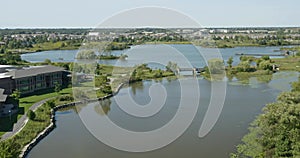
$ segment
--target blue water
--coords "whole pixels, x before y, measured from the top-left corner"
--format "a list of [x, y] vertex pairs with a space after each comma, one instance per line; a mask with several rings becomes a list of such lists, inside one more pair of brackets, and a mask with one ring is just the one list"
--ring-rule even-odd
[[[199, 87], [201, 92], [197, 114], [191, 125], [184, 134], [172, 143], [161, 149], [149, 152], [133, 153], [117, 150], [108, 146], [96, 139], [88, 129], [90, 126], [85, 126], [79, 114], [93, 120], [92, 127], [99, 128], [103, 127], [100, 120], [106, 115], [116, 124], [121, 127], [133, 131], [150, 131], [161, 127], [170, 121], [178, 109], [181, 98], [181, 90], [182, 86], [190, 86], [187, 84], [180, 84], [178, 80], [145, 81], [132, 84], [128, 87], [121, 89], [117, 96], [121, 96], [128, 93], [136, 103], [142, 106], [150, 102], [149, 90], [153, 84], [161, 84], [166, 90], [167, 97], [163, 108], [157, 113], [151, 117], [141, 118], [132, 116], [123, 111], [120, 107], [130, 105], [123, 103], [117, 103], [114, 97], [99, 104], [90, 104], [77, 107], [77, 112], [70, 110], [56, 113], [57, 127], [29, 153], [28, 158], [51, 158], [55, 157], [72, 158], [100, 157], [115, 158], [157, 158], [162, 157], [183, 158], [181, 157], [196, 158], [201, 157], [208, 158], [212, 157], [221, 158], [227, 158], [231, 152], [235, 151], [235, 146], [241, 142], [241, 138], [248, 132], [249, 125], [261, 111], [265, 104], [275, 101], [277, 95], [283, 90], [290, 90], [289, 83], [298, 79], [298, 73], [294, 72], [280, 72], [273, 75], [271, 82], [262, 82], [256, 77], [251, 78], [249, 84], [245, 85], [239, 84], [239, 81], [228, 81], [225, 103], [219, 119], [214, 127], [209, 134], [202, 138], [198, 138], [198, 131], [208, 107], [211, 98], [211, 82], [204, 80], [198, 80]], [[185, 107], [186, 112], [191, 113], [192, 109]], [[186, 94], [192, 96], [188, 99], [193, 100], [194, 95]], [[168, 136], [169, 133], [162, 133], [162, 135]], [[156, 92], [164, 95], [161, 91]], [[106, 134], [113, 139], [112, 135]]]
[[[179, 66], [186, 67], [202, 67], [207, 65], [202, 55], [207, 55], [209, 59], [214, 57], [209, 57], [218, 51], [221, 54], [224, 61], [226, 62], [230, 56], [234, 59], [233, 65], [236, 65], [239, 61], [239, 56], [235, 53], [240, 53], [255, 54], [259, 53], [268, 55], [273, 54], [279, 54], [282, 52], [274, 52], [274, 50], [279, 50], [281, 47], [247, 47], [225, 48], [215, 49], [217, 48], [208, 48], [196, 47], [192, 45], [177, 44], [171, 45], [165, 45], [162, 44], [158, 45], [140, 45], [131, 47], [130, 49], [118, 51], [113, 51], [110, 53], [114, 55], [127, 54], [128, 58], [125, 60], [99, 60], [99, 63], [103, 64], [123, 66], [132, 66], [144, 63], [148, 63], [152, 68], [164, 68], [168, 61], [171, 61], [171, 55], [172, 57], [172, 61], [176, 61]], [[21, 55], [21, 59], [31, 62], [42, 62], [46, 59], [49, 59], [54, 62], [74, 62], [78, 50], [54, 50], [52, 51], [45, 51], [34, 53], [30, 53]], [[278, 58], [278, 56], [271, 56], [271, 58]], [[187, 62], [182, 58], [186, 58], [188, 61], [188, 65]]]

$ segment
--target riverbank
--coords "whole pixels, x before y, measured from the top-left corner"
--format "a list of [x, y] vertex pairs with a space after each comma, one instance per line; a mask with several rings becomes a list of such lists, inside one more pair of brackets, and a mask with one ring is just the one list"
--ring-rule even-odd
[[[77, 102], [66, 103], [62, 105], [60, 104], [53, 104], [58, 106], [53, 107], [47, 102], [42, 105], [35, 111], [36, 117], [34, 120], [29, 120], [20, 132], [19, 132], [11, 138], [5, 141], [0, 142], [4, 144], [10, 141], [15, 142], [11, 145], [18, 145], [23, 150], [18, 150], [14, 149], [14, 151], [7, 151], [12, 153], [8, 153], [12, 155], [17, 155], [21, 154], [20, 157], [25, 157], [29, 152], [35, 145], [52, 131], [55, 127], [55, 112], [61, 109], [91, 102], [94, 102], [99, 100], [103, 100], [107, 99], [116, 95], [119, 91], [125, 84], [120, 82], [121, 80], [117, 83], [121, 83], [115, 88], [113, 92], [105, 95], [96, 99], [85, 99], [81, 101]], [[143, 65], [136, 69], [140, 71], [145, 70], [145, 74], [144, 74], [146, 78], [151, 77], [157, 78], [159, 77], [163, 77], [164, 73], [160, 70], [156, 70], [150, 71], [151, 70]], [[142, 79], [138, 77], [144, 77], [142, 76], [134, 76], [133, 80], [131, 79], [129, 83], [137, 82]], [[110, 68], [106, 73], [111, 73]], [[167, 76], [170, 75], [170, 72], [166, 72]], [[4, 150], [0, 146], [0, 150]], [[10, 143], [7, 143], [11, 147]], [[94, 92], [98, 94], [97, 91]]]
[[22, 158], [23, 157], [27, 157], [25, 156], [30, 152], [32, 148], [36, 145], [45, 137], [54, 129], [55, 129], [55, 111], [69, 107], [73, 107], [77, 105], [81, 105], [83, 103], [93, 102], [99, 100], [104, 100], [109, 98], [118, 93], [120, 89], [126, 85], [127, 84], [122, 84], [118, 86], [118, 87], [114, 93], [97, 99], [87, 100], [85, 100], [81, 102], [75, 102], [61, 105], [61, 106], [54, 107], [51, 112], [50, 118], [48, 114], [50, 124], [48, 126], [44, 126], [47, 128], [43, 130], [30, 142], [25, 146], [24, 147], [21, 153]]
[[[213, 40], [203, 41], [199, 41], [195, 40], [197, 41], [151, 41], [139, 43], [133, 43], [115, 42], [111, 42], [105, 49], [105, 51], [124, 50], [128, 49], [132, 46], [136, 46], [146, 44], [155, 44], [153, 45], [160, 44], [193, 44], [196, 46], [200, 46], [204, 48], [225, 48], [246, 47], [260, 47], [281, 46], [281, 47], [288, 46], [299, 46], [299, 44], [295, 43], [275, 44], [269, 45], [265, 44], [251, 43], [241, 43], [233, 42], [217, 41]], [[73, 43], [67, 44], [67, 42], [59, 41], [57, 42], [49, 42], [37, 44], [30, 48], [16, 49], [8, 49], [9, 52], [13, 52], [21, 54], [33, 53], [37, 52], [55, 50], [77, 50], [80, 48], [93, 48], [98, 46], [103, 46], [103, 41], [102, 43], [92, 42], [88, 44], [86, 42], [83, 46], [82, 43]], [[98, 49], [103, 49], [102, 47]], [[287, 49], [283, 49], [281, 50], [285, 50]]]
[[55, 107], [51, 109], [50, 120], [50, 124], [41, 132], [37, 135], [37, 137], [32, 140], [32, 141], [22, 148], [21, 153], [18, 157], [25, 158], [32, 148], [36, 145], [45, 137], [52, 131], [55, 129], [55, 112], [59, 110], [67, 108], [77, 106], [75, 105], [85, 104], [91, 102], [93, 102], [108, 99], [114, 96], [115, 94], [116, 96], [122, 87], [123, 87], [124, 83], [121, 83], [116, 89], [116, 91], [111, 94], [105, 96], [100, 98], [94, 99], [90, 99], [82, 101], [74, 102], [61, 105]]
[[[93, 92], [97, 94], [98, 98], [94, 99], [89, 99], [88, 95], [83, 95], [88, 98], [81, 101], [68, 103], [67, 103], [53, 107], [53, 108], [46, 105], [45, 105], [40, 108], [47, 108], [41, 111], [49, 111], [46, 113], [50, 113], [50, 117], [45, 115], [45, 113], [36, 113], [37, 117], [40, 117], [40, 115], [43, 115], [44, 120], [42, 121], [46, 123], [39, 126], [38, 125], [39, 130], [36, 130], [35, 134], [30, 138], [27, 137], [26, 139], [30, 139], [31, 141], [24, 143], [20, 144], [20, 146], [24, 146], [25, 147], [21, 150], [21, 154], [20, 157], [25, 157], [29, 152], [36, 144], [50, 133], [55, 127], [55, 112], [61, 109], [62, 109], [92, 102], [94, 102], [107, 99], [112, 97], [118, 94], [118, 93], [123, 86], [128, 85], [123, 82], [122, 81], [128, 77], [123, 76], [122, 78], [117, 79], [112, 82], [114, 83], [110, 83], [112, 86], [113, 92], [108, 94], [104, 95], [105, 92], [100, 89]], [[145, 79], [153, 78], [154, 79], [170, 76], [173, 76], [174, 74], [170, 72], [167, 72], [159, 70], [152, 70], [146, 67], [146, 65], [141, 65], [136, 68], [136, 69], [138, 75], [133, 75], [131, 79], [127, 80], [129, 84], [141, 81]], [[110, 74], [114, 69], [111, 67], [104, 67], [104, 71], [102, 72], [106, 72], [108, 74]], [[97, 76], [101, 78], [102, 79], [98, 80], [98, 84], [101, 83], [101, 85], [106, 83], [107, 79], [103, 78], [105, 76]], [[17, 138], [15, 139], [22, 138], [17, 135], [16, 136], [11, 139]], [[24, 128], [26, 134], [28, 129], [28, 128]], [[29, 121], [34, 122], [36, 121], [29, 120]], [[103, 84], [102, 81], [99, 80], [103, 80]], [[83, 86], [87, 86], [89, 85], [85, 85]], [[101, 93], [97, 92], [100, 91]], [[115, 85], [118, 84], [118, 86]], [[95, 95], [90, 95], [93, 96]], [[98, 97], [101, 96], [103, 97]]]
[[263, 109], [261, 114], [250, 124], [248, 133], [242, 138], [242, 142], [236, 146], [236, 151], [230, 154], [231, 158], [258, 157], [300, 157], [300, 142], [299, 144], [300, 137], [299, 133], [300, 129], [299, 123], [300, 123], [299, 113], [300, 109], [300, 100], [299, 102], [300, 94], [300, 81], [298, 78], [298, 81], [291, 84], [292, 90], [287, 92], [283, 92], [278, 95], [276, 102], [268, 103]]
[[71, 43], [67, 41], [60, 41], [56, 42], [47, 42], [43, 43], [35, 44], [31, 47], [30, 48], [16, 49], [8, 49], [8, 51], [13, 52], [19, 53], [22, 54], [38, 52], [44, 51], [55, 50], [78, 50], [81, 45], [81, 43]]

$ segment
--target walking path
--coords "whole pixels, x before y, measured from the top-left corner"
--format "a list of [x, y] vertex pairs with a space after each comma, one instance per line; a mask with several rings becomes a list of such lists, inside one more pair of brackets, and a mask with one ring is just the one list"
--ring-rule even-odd
[[[19, 119], [18, 119], [17, 123], [15, 123], [12, 131], [8, 132], [7, 132], [3, 135], [1, 137], [0, 141], [2, 141], [6, 140], [11, 137], [18, 133], [26, 124], [28, 120], [28, 118], [26, 114], [26, 113]], [[48, 98], [46, 99], [45, 99], [32, 105], [29, 109], [30, 110], [35, 111], [38, 107], [42, 105], [47, 101], [53, 98]]]

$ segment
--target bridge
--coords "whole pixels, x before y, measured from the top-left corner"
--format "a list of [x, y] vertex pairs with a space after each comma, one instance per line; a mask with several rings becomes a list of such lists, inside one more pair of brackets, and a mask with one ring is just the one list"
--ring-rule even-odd
[[195, 67], [191, 68], [177, 68], [177, 74], [181, 74], [179, 73], [185, 71], [185, 72], [189, 71], [192, 72], [193, 75], [196, 75], [197, 74], [205, 71], [205, 68], [198, 68]]

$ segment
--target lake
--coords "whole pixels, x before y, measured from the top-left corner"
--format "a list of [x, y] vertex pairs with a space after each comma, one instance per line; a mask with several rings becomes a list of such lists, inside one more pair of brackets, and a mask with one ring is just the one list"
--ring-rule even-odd
[[[295, 72], [281, 72], [273, 75], [271, 81], [263, 81], [255, 77], [250, 79], [246, 84], [235, 79], [227, 81], [226, 100], [221, 115], [213, 129], [203, 138], [198, 138], [198, 132], [205, 113], [208, 108], [208, 104], [210, 100], [211, 82], [203, 79], [197, 80], [201, 92], [197, 114], [188, 130], [174, 142], [163, 148], [145, 153], [133, 153], [121, 151], [107, 146], [96, 139], [87, 129], [78, 114], [101, 119], [106, 115], [116, 124], [124, 128], [134, 131], [147, 131], [159, 128], [171, 120], [178, 109], [180, 98], [180, 81], [163, 79], [157, 81], [149, 80], [133, 84], [128, 87], [124, 87], [116, 96], [121, 96], [129, 93], [133, 100], [142, 106], [150, 102], [149, 91], [150, 87], [155, 84], [160, 84], [166, 89], [167, 95], [166, 101], [162, 109], [156, 114], [150, 117], [144, 118], [133, 117], [125, 113], [119, 106], [114, 98], [102, 102], [98, 105], [93, 103], [80, 107], [77, 113], [73, 110], [61, 111], [56, 113], [57, 124], [57, 128], [38, 144], [30, 153], [27, 157], [34, 158], [45, 157], [43, 158], [62, 157], [83, 158], [88, 157], [141, 158], [166, 157], [182, 158], [183, 157], [215, 157], [222, 158], [229, 157], [229, 154], [235, 150], [235, 146], [240, 143], [241, 139], [248, 131], [247, 129], [249, 125], [261, 111], [265, 104], [275, 101], [276, 97], [281, 91], [285, 91], [290, 89], [289, 83], [297, 80], [299, 74]], [[96, 128], [101, 126], [96, 120], [93, 124]], [[99, 110], [101, 104], [103, 110]], [[125, 107], [131, 105], [121, 105]], [[167, 132], [162, 134], [168, 135]]]
[[[210, 132], [203, 138], [198, 138], [198, 132], [211, 99], [211, 92], [212, 82], [202, 79], [196, 79], [200, 92], [199, 106], [194, 119], [188, 129], [177, 140], [163, 148], [145, 153], [133, 153], [121, 151], [110, 147], [99, 141], [87, 129], [80, 116], [87, 116], [88, 119], [94, 119], [90, 126], [97, 129], [101, 129], [101, 120], [107, 117], [117, 125], [126, 129], [138, 132], [150, 131], [166, 125], [174, 116], [179, 107], [182, 88], [194, 86], [181, 84], [181, 80], [168, 79], [156, 80], [148, 80], [141, 82], [135, 83], [121, 89], [117, 96], [101, 102], [81, 106], [75, 110], [69, 110], [56, 112], [57, 128], [44, 139], [29, 153], [28, 157], [33, 158], [71, 157], [76, 158], [94, 157], [133, 158], [174, 157], [172, 158], [192, 157], [229, 157], [229, 154], [235, 150], [235, 146], [241, 142], [241, 138], [248, 132], [249, 123], [253, 121], [267, 103], [274, 102], [279, 92], [290, 90], [290, 83], [298, 79], [298, 73], [294, 72], [279, 72], [272, 75], [272, 78], [257, 77], [253, 77], [248, 80], [239, 81], [235, 78], [226, 80], [225, 84], [227, 85], [225, 102], [223, 109], [217, 122]], [[153, 68], [164, 68], [168, 61], [174, 61], [181, 67], [202, 67], [206, 65], [205, 59], [215, 58], [215, 52], [220, 52], [225, 62], [229, 57], [234, 56], [234, 66], [239, 62], [239, 56], [234, 55], [237, 53], [257, 53], [274, 54], [281, 47], [242, 47], [219, 49], [195, 47], [191, 45], [139, 45], [127, 50], [119, 51], [113, 51], [112, 54], [128, 54], [128, 60], [100, 60], [99, 63], [122, 66], [132, 66], [143, 63], [147, 63]], [[133, 100], [141, 106], [147, 105], [151, 100], [149, 95], [149, 91], [153, 85], [159, 85], [163, 86], [167, 95], [166, 100], [161, 109], [154, 115], [150, 117], [140, 118], [131, 116], [123, 111], [120, 106], [132, 106], [128, 104], [121, 105], [116, 102], [116, 97], [120, 97], [129, 94]], [[77, 50], [68, 50], [66, 51], [47, 51], [22, 55], [22, 59], [32, 62], [41, 62], [48, 58], [49, 59], [56, 62], [74, 62]], [[184, 105], [183, 109], [187, 112], [186, 117], [196, 111]], [[192, 104], [194, 94], [190, 94], [187, 101], [186, 105]], [[163, 95], [162, 91], [155, 91], [155, 95]], [[173, 133], [161, 133], [166, 137]], [[131, 144], [131, 140], [123, 143]], [[113, 132], [106, 137], [111, 137]], [[97, 134], [102, 134], [100, 130]], [[63, 58], [63, 61], [57, 58]], [[213, 98], [217, 100], [220, 98]], [[162, 140], [157, 139], [158, 142]]]
[[[139, 64], [146, 63], [145, 59], [150, 59], [156, 62], [162, 62], [163, 64], [176, 58], [174, 54], [179, 53], [189, 60], [191, 66], [196, 67], [202, 67], [206, 65], [203, 59], [203, 55], [209, 55], [213, 53], [220, 52], [226, 63], [229, 57], [233, 57], [234, 60], [233, 65], [236, 65], [239, 61], [239, 56], [235, 53], [241, 53], [254, 54], [260, 53], [268, 55], [273, 54], [279, 54], [282, 52], [273, 52], [280, 49], [280, 47], [247, 47], [225, 48], [220, 48], [218, 49], [214, 48], [210, 48], [196, 47], [192, 45], [184, 44], [164, 45], [160, 44], [161, 45], [142, 45], [134, 46], [130, 49], [118, 51], [113, 51], [110, 53], [114, 55], [127, 54], [128, 56], [127, 60], [99, 60], [99, 63], [104, 64], [122, 66], [133, 66]], [[54, 62], [72, 62], [76, 61], [75, 57], [79, 50], [54, 50], [52, 51], [45, 51], [34, 53], [29, 53], [20, 55], [22, 59], [30, 62], [42, 62], [46, 59], [49, 59]], [[165, 68], [160, 64], [149, 63], [150, 68]], [[278, 58], [278, 56], [271, 56], [271, 58]], [[169, 54], [173, 54], [171, 59]], [[178, 60], [178, 64], [180, 64], [181, 60]], [[186, 67], [188, 65], [180, 65]], [[178, 56], [178, 59], [182, 57]]]

